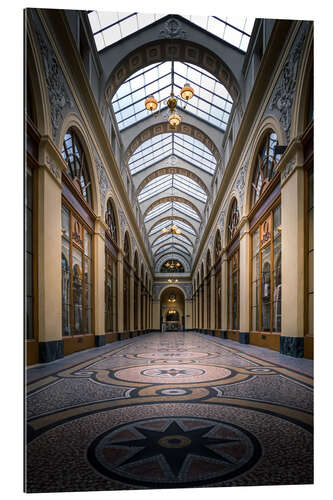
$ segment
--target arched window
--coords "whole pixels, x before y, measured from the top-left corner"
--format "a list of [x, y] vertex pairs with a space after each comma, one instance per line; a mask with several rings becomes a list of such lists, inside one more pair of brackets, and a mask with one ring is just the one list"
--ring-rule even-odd
[[228, 241], [230, 242], [237, 230], [239, 222], [239, 215], [238, 204], [236, 198], [235, 198], [232, 203], [232, 204], [229, 217], [228, 226]]
[[117, 235], [116, 220], [114, 211], [111, 199], [110, 198], [107, 202], [107, 206], [105, 216], [105, 220], [109, 230], [111, 237], [114, 242], [117, 242]]
[[279, 162], [281, 155], [275, 153], [275, 147], [277, 146], [278, 142], [276, 133], [271, 130], [266, 135], [264, 139], [257, 155], [256, 165], [254, 170], [251, 187], [251, 208], [258, 201], [275, 175], [277, 163]]
[[71, 179], [74, 185], [88, 204], [92, 207], [91, 183], [85, 156], [84, 150], [73, 128], [70, 128], [65, 135], [63, 144], [62, 155], [67, 164], [66, 172], [67, 176]]

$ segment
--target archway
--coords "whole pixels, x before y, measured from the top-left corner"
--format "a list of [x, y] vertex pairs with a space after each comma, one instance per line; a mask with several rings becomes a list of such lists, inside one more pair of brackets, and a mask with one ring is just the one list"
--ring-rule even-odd
[[185, 327], [185, 300], [184, 293], [178, 287], [174, 287], [170, 286], [163, 291], [160, 297], [160, 314], [161, 330], [162, 332], [169, 331], [183, 331]]

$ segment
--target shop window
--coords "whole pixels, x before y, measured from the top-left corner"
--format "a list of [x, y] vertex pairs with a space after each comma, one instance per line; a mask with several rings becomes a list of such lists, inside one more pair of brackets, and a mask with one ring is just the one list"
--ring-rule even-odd
[[106, 247], [105, 249], [105, 332], [112, 332], [117, 330], [117, 265], [116, 260], [111, 253]]
[[67, 336], [87, 333], [91, 332], [92, 304], [92, 237], [89, 231], [85, 227], [67, 207], [63, 205], [62, 210], [62, 253], [61, 257], [62, 269], [62, 332], [63, 336]]
[[228, 321], [229, 329], [234, 330], [239, 330], [239, 251], [238, 248], [228, 260]]
[[70, 128], [65, 135], [63, 146], [62, 155], [67, 164], [66, 172], [67, 176], [71, 179], [73, 184], [87, 203], [91, 206], [92, 204], [91, 187], [91, 183], [87, 165], [86, 162], [86, 157], [81, 144], [74, 130]]
[[251, 207], [254, 206], [259, 199], [263, 194], [271, 181], [275, 175], [278, 161], [280, 160], [281, 155], [276, 153], [275, 147], [278, 145], [277, 135], [271, 130], [266, 136], [258, 153], [252, 181], [251, 203]]
[[251, 317], [252, 331], [281, 332], [281, 303], [282, 293], [281, 270], [281, 209], [279, 204], [275, 209], [270, 212], [262, 223], [258, 225], [252, 233], [251, 293], [252, 309]]

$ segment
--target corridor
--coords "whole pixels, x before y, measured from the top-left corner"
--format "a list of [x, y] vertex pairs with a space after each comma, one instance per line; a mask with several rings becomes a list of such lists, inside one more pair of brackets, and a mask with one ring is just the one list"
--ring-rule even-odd
[[51, 363], [29, 367], [26, 372], [27, 390], [26, 416], [27, 420], [27, 492], [51, 492], [219, 486], [308, 484], [313, 482], [313, 445], [312, 426], [313, 394], [312, 361], [294, 358], [251, 345], [241, 345], [232, 341], [191, 332], [152, 333], [71, 355]]

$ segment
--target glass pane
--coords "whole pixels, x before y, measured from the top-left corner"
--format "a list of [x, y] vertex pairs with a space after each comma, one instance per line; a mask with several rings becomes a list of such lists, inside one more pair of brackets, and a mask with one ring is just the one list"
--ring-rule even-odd
[[262, 251], [261, 290], [261, 331], [270, 331], [270, 324], [271, 302], [271, 282], [271, 268], [270, 261], [271, 249], [269, 245]]
[[281, 262], [281, 236], [274, 241], [274, 262], [273, 285], [274, 285], [273, 292], [273, 331], [281, 332], [281, 305], [282, 295]]
[[255, 256], [257, 253], [258, 255], [259, 247], [259, 228], [257, 228], [257, 230], [253, 233], [252, 238], [252, 256]]
[[62, 268], [62, 332], [63, 336], [71, 335], [70, 326], [70, 316], [69, 312], [70, 294], [70, 281], [69, 248], [69, 242], [64, 238], [62, 238], [62, 262], [61, 260]]
[[279, 204], [274, 211], [273, 219], [274, 229], [274, 239], [280, 236], [281, 232], [281, 207]]
[[82, 326], [83, 328], [82, 319], [82, 256], [80, 252], [73, 246], [72, 253], [72, 265], [73, 293], [73, 297], [74, 329], [74, 333], [82, 333]]
[[69, 239], [70, 237], [70, 215], [68, 209], [64, 206], [62, 206], [61, 220], [62, 228], [62, 235]]
[[86, 256], [91, 257], [91, 236], [84, 228], [84, 252]]

